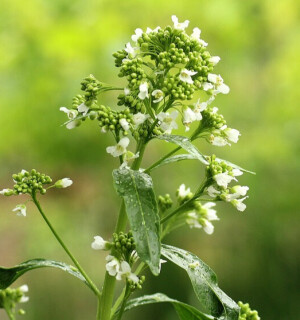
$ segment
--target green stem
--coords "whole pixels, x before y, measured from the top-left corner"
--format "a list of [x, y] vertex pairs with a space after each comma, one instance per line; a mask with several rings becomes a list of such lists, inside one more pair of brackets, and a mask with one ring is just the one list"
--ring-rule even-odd
[[126, 303], [130, 295], [130, 290], [128, 284], [126, 284], [125, 292], [122, 302], [118, 315], [117, 320], [121, 320], [123, 314], [125, 309]]
[[[106, 320], [110, 320], [111, 311], [114, 295], [115, 285], [116, 279], [108, 274], [106, 271], [104, 282], [102, 293], [101, 307], [101, 316], [96, 319]], [[115, 233], [119, 233], [121, 231], [125, 231], [127, 223], [127, 218], [125, 204], [123, 200], [122, 201], [121, 206], [115, 230]], [[138, 144], [136, 152], [139, 152], [139, 157], [135, 159], [131, 167], [133, 170], [137, 170], [140, 166], [142, 160], [146, 145], [145, 141], [141, 139]]]
[[79, 263], [73, 255], [59, 236], [50, 222], [43, 211], [40, 204], [38, 200], [37, 201], [36, 193], [33, 193], [32, 196], [33, 201], [35, 204], [46, 223], [49, 227], [53, 234], [64, 250], [73, 262], [82, 275], [90, 286], [93, 292], [100, 298], [101, 294], [97, 287], [96, 286], [89, 277], [83, 269]]
[[4, 308], [10, 320], [15, 320], [14, 314], [13, 314], [11, 310], [4, 305]]

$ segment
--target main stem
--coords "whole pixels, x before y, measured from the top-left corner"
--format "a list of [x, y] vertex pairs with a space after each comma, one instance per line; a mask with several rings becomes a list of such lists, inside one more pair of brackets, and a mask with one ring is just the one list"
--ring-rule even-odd
[[93, 291], [98, 297], [100, 299], [101, 294], [97, 287], [96, 286], [86, 273], [77, 260], [66, 246], [65, 244], [59, 236], [50, 222], [43, 211], [40, 204], [38, 200], [37, 201], [36, 193], [33, 193], [32, 196], [33, 201], [37, 207], [40, 213], [52, 232], [53, 234], [64, 250], [73, 262]]
[[[96, 320], [110, 320], [111, 311], [114, 295], [116, 278], [111, 276], [106, 272], [103, 286], [101, 303], [100, 307], [100, 313]], [[123, 200], [122, 201], [115, 230], [115, 233], [118, 233], [126, 229], [127, 222], [127, 218], [125, 204]], [[139, 152], [139, 157], [135, 159], [131, 167], [134, 170], [140, 169], [139, 168], [142, 160], [146, 145], [145, 141], [141, 139], [137, 146], [137, 152]]]

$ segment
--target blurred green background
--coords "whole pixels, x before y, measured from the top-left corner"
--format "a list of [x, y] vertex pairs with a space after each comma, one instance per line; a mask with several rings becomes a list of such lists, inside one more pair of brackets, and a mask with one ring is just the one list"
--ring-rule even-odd
[[[112, 143], [111, 137], [102, 134], [95, 123], [85, 123], [79, 128], [70, 131], [60, 126], [65, 120], [65, 115], [57, 110], [62, 106], [70, 106], [72, 97], [79, 92], [81, 79], [91, 73], [103, 82], [122, 85], [111, 54], [128, 42], [135, 28], [163, 26], [171, 23], [171, 15], [176, 14], [180, 20], [190, 19], [190, 31], [197, 26], [202, 29], [202, 38], [209, 43], [209, 52], [223, 58], [215, 70], [223, 76], [231, 91], [228, 96], [218, 96], [215, 105], [219, 107], [231, 127], [240, 129], [242, 135], [238, 145], [222, 148], [213, 147], [200, 140], [197, 145], [204, 153], [213, 153], [256, 172], [257, 176], [245, 175], [241, 178], [241, 184], [250, 186], [247, 212], [239, 213], [229, 205], [218, 205], [218, 214], [222, 221], [215, 223], [215, 233], [210, 237], [202, 231], [185, 229], [169, 236], [166, 241], [196, 253], [217, 272], [221, 288], [234, 299], [248, 302], [259, 311], [262, 319], [292, 320], [297, 318], [300, 297], [299, 276], [299, 159], [300, 155], [299, 140], [300, 127], [298, 110], [300, 74], [299, 2], [291, 0], [280, 1], [266, 0], [243, 1], [237, 0], [192, 1], [132, 0], [123, 1], [61, 0], [2, 0], [0, 16], [0, 189], [11, 186], [11, 174], [21, 170], [35, 168], [56, 178], [71, 177], [75, 183], [70, 189], [50, 192], [41, 201], [50, 219], [75, 254], [99, 285], [103, 280], [105, 253], [91, 251], [90, 246], [93, 236], [97, 234], [107, 238], [111, 235], [117, 214], [119, 201], [112, 186], [111, 170], [119, 165], [105, 151], [105, 147]], [[92, 294], [77, 280], [57, 270], [32, 270], [14, 285], [26, 283], [30, 286], [30, 303], [23, 305], [27, 312], [23, 319], [39, 320], [56, 319], [94, 319], [96, 306]], [[2, 197], [0, 201], [0, 265], [11, 266], [31, 258], [42, 257], [69, 262], [32, 205], [28, 204], [28, 216], [24, 219], [15, 216], [10, 210], [23, 199]], [[162, 275], [154, 280], [150, 274], [142, 292], [149, 294], [159, 291], [178, 299], [197, 305], [189, 282], [185, 274], [168, 263], [163, 266]], [[195, 189], [204, 169], [199, 163], [192, 161], [158, 169], [153, 176], [157, 192], [174, 194], [179, 184], [185, 183]], [[139, 309], [126, 314], [126, 319], [154, 319], [173, 319], [177, 317], [170, 306], [161, 305]], [[146, 155], [144, 166], [156, 160], [170, 148], [164, 143], [152, 143]], [[102, 96], [102, 103], [114, 107], [117, 96], [109, 93]], [[7, 318], [0, 310], [0, 320]]]

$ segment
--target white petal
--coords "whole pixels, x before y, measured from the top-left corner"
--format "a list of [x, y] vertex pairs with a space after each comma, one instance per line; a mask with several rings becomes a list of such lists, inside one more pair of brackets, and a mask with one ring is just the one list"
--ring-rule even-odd
[[124, 148], [128, 148], [126, 147], [128, 146], [130, 141], [129, 138], [125, 137], [123, 137], [119, 142], [118, 144]]
[[203, 227], [205, 232], [210, 235], [211, 234], [214, 232], [214, 227], [212, 223], [207, 220], [206, 219]]
[[119, 120], [119, 122], [121, 126], [123, 129], [123, 130], [128, 131], [130, 128], [128, 121], [125, 119], [123, 118]]

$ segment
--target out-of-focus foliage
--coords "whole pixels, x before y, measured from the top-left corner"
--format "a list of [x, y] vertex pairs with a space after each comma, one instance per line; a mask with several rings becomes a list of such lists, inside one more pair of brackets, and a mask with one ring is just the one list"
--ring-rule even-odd
[[[300, 73], [299, 4], [296, 0], [211, 1], [193, 0], [184, 1], [132, 0], [122, 1], [68, 0], [2, 0], [0, 14], [0, 156], [0, 188], [7, 187], [13, 172], [34, 167], [55, 177], [69, 176], [76, 182], [69, 191], [48, 193], [43, 202], [46, 211], [60, 233], [99, 284], [104, 267], [104, 255], [88, 250], [94, 234], [110, 237], [117, 213], [117, 197], [112, 186], [111, 170], [118, 165], [105, 152], [105, 147], [113, 141], [101, 133], [95, 124], [82, 126], [70, 132], [61, 125], [66, 117], [58, 110], [60, 106], [70, 106], [72, 97], [79, 92], [81, 78], [92, 73], [103, 82], [122, 85], [122, 81], [118, 78], [111, 54], [127, 43], [135, 28], [171, 24], [170, 16], [175, 13], [181, 21], [189, 18], [191, 26], [198, 26], [212, 53], [222, 58], [217, 68], [231, 89], [229, 96], [217, 97], [216, 104], [230, 125], [243, 133], [240, 142], [231, 149], [212, 147], [203, 141], [198, 146], [205, 154], [214, 152], [219, 156], [257, 172], [257, 176], [243, 175], [243, 182], [250, 186], [250, 199], [246, 213], [238, 213], [230, 206], [219, 206], [220, 220], [212, 237], [196, 230], [171, 235], [172, 243], [195, 253], [218, 273], [221, 288], [236, 300], [249, 301], [264, 319], [290, 320], [295, 318], [299, 301], [299, 253], [297, 237], [299, 220], [299, 145], [300, 126], [298, 109]], [[30, 303], [26, 305], [27, 313], [22, 319], [92, 319], [95, 312], [95, 303], [83, 284], [56, 271], [36, 270], [22, 278], [30, 287]], [[28, 217], [22, 219], [9, 212], [15, 205], [15, 199], [0, 199], [0, 265], [11, 266], [28, 259], [39, 257], [69, 262], [32, 206], [28, 205]], [[159, 168], [153, 176], [156, 189], [162, 193], [174, 193], [170, 186], [184, 183], [196, 188], [203, 171], [198, 162], [190, 161], [179, 165]], [[160, 291], [175, 299], [195, 303], [186, 275], [165, 263], [161, 277], [145, 284], [144, 293], [149, 294]], [[142, 309], [144, 319], [151, 319], [154, 311], [158, 319], [171, 319], [175, 317], [171, 307], [152, 306]], [[153, 146], [145, 157], [148, 165], [168, 150], [165, 142]], [[101, 103], [116, 106], [116, 95], [104, 94]], [[139, 309], [126, 314], [127, 319], [140, 319]], [[6, 318], [0, 311], [0, 318]]]

